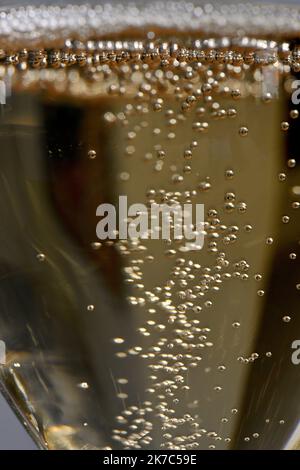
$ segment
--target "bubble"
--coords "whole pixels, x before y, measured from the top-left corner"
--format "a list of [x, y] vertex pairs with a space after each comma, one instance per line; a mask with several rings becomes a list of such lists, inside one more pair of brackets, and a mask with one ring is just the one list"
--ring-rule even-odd
[[130, 174], [127, 172], [121, 172], [119, 176], [120, 180], [123, 181], [128, 181], [130, 178]]
[[233, 322], [232, 325], [232, 327], [236, 329], [240, 327], [240, 323], [238, 322]]
[[189, 165], [184, 165], [183, 170], [184, 173], [186, 174], [190, 174], [192, 171], [192, 167]]
[[101, 248], [102, 244], [103, 243], [97, 242], [93, 242], [92, 241], [91, 246], [93, 250], [97, 250]]
[[247, 209], [247, 204], [245, 202], [241, 202], [237, 204], [237, 208], [240, 213], [245, 213]]
[[163, 106], [162, 105], [160, 102], [157, 101], [153, 103], [153, 110], [157, 112], [161, 111]]
[[266, 244], [270, 245], [273, 244], [274, 240], [272, 237], [268, 237], [266, 240]]
[[272, 352], [268, 351], [268, 353], [267, 351], [265, 355], [267, 355], [265, 356], [269, 358], [272, 357]]
[[125, 340], [123, 338], [119, 337], [115, 338], [114, 337], [113, 342], [116, 344], [120, 344], [124, 343]]
[[292, 158], [290, 159], [288, 159], [287, 164], [289, 168], [294, 168], [296, 165], [296, 160]]
[[247, 136], [249, 131], [247, 127], [243, 126], [239, 128], [239, 134], [241, 137], [245, 137]]
[[281, 121], [281, 130], [286, 131], [288, 131], [289, 127], [289, 123], [287, 121], [283, 121], [282, 123]]
[[231, 169], [227, 169], [225, 172], [225, 178], [228, 179], [232, 179], [234, 176], [234, 171]]
[[128, 155], [132, 155], [134, 154], [136, 150], [134, 146], [132, 145], [128, 145], [125, 150], [125, 153]]
[[272, 100], [272, 94], [269, 92], [265, 92], [267, 93], [264, 93], [262, 97], [262, 101], [265, 103], [270, 103]]
[[235, 118], [237, 115], [237, 110], [234, 108], [229, 108], [227, 111], [227, 116], [230, 118]]
[[224, 204], [224, 208], [226, 212], [232, 212], [235, 208], [235, 204], [232, 202], [228, 202]]
[[283, 322], [287, 323], [291, 321], [291, 317], [289, 316], [283, 316], [282, 318]]
[[211, 188], [211, 184], [207, 181], [203, 181], [198, 184], [198, 187], [201, 192], [202, 191], [207, 191]]
[[91, 159], [95, 159], [97, 155], [95, 150], [89, 150], [88, 153], [88, 158]]
[[94, 305], [88, 305], [87, 308], [88, 311], [94, 311], [95, 307]]
[[[173, 174], [172, 179], [173, 183], [182, 183], [183, 181], [183, 176], [181, 175], [176, 175], [178, 174], [174, 175]], [[208, 187], [207, 189], [209, 189]]]
[[290, 217], [286, 215], [285, 214], [282, 218], [282, 222], [285, 224], [286, 224], [290, 221]]
[[162, 160], [163, 159], [165, 158], [166, 154], [167, 153], [163, 150], [158, 150], [157, 153], [157, 158]]
[[263, 297], [265, 293], [264, 290], [258, 290], [257, 293], [257, 295], [261, 297], [262, 295]]
[[300, 207], [300, 202], [296, 201], [292, 202], [292, 208], [295, 209], [299, 209]]
[[41, 253], [38, 253], [36, 256], [36, 257], [39, 262], [43, 262], [47, 259], [46, 258], [45, 254]]
[[106, 112], [104, 115], [104, 120], [109, 123], [112, 123], [116, 121], [116, 116], [111, 112]]
[[224, 200], [230, 202], [234, 201], [236, 197], [234, 193], [232, 192], [227, 192], [224, 197]]
[[188, 149], [184, 151], [184, 158], [188, 160], [192, 158], [192, 151]]
[[279, 173], [278, 177], [279, 181], [284, 182], [286, 179], [286, 174], [284, 173]]
[[291, 260], [295, 260], [297, 258], [297, 254], [295, 253], [291, 253], [290, 252], [289, 257]]
[[232, 98], [235, 99], [239, 99], [241, 96], [241, 91], [238, 89], [233, 89], [231, 93]]
[[294, 109], [290, 111], [290, 117], [293, 119], [295, 119], [299, 117], [299, 111], [295, 109]]
[[136, 132], [132, 131], [130, 131], [129, 133], [128, 131], [127, 138], [130, 140], [134, 140], [132, 139], [136, 138]]
[[88, 383], [86, 382], [82, 382], [77, 385], [77, 386], [82, 389], [88, 389], [89, 387]]
[[147, 152], [144, 156], [144, 160], [147, 161], [149, 161], [153, 159], [153, 154], [151, 152]]
[[115, 356], [121, 359], [123, 359], [127, 357], [127, 354], [124, 352], [119, 352], [115, 354]]

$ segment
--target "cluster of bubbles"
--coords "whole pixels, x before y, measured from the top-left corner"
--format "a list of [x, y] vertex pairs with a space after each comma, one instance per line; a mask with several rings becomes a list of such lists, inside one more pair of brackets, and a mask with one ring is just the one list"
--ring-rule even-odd
[[[136, 329], [142, 344], [126, 348], [126, 338], [117, 337], [112, 340], [118, 348], [116, 355], [120, 360], [134, 355], [147, 363], [147, 400], [137, 405], [127, 405], [116, 419], [117, 426], [113, 431], [113, 439], [125, 448], [138, 449], [152, 445], [157, 426], [160, 430], [160, 447], [166, 449], [195, 449], [201, 447], [201, 439], [205, 437], [209, 449], [214, 449], [219, 441], [230, 444], [231, 438], [221, 433], [204, 428], [199, 413], [200, 403], [196, 400], [189, 402], [189, 371], [203, 367], [202, 362], [206, 350], [214, 347], [211, 329], [201, 321], [203, 311], [214, 309], [214, 294], [222, 289], [230, 279], [262, 281], [263, 273], [251, 274], [251, 265], [248, 259], [229, 259], [226, 246], [238, 242], [242, 232], [250, 233], [253, 226], [244, 223], [243, 214], [247, 213], [247, 201], [241, 200], [234, 190], [224, 192], [221, 209], [209, 208], [204, 222], [205, 250], [212, 255], [211, 263], [202, 265], [183, 249], [184, 240], [168, 240], [164, 255], [174, 261], [169, 276], [163, 284], [150, 288], [143, 277], [146, 264], [156, 262], [146, 242], [138, 239], [119, 240], [114, 244], [125, 260], [124, 282], [132, 289], [127, 301], [134, 307], [141, 307], [147, 311], [147, 320]], [[141, 158], [135, 143], [141, 130], [150, 126], [148, 116], [152, 113], [162, 113], [165, 124], [167, 143], [180, 135], [181, 122], [190, 122], [194, 137], [182, 152], [182, 168], [170, 167], [168, 182], [174, 185], [173, 191], [155, 187], [155, 174], [163, 171], [174, 149], [170, 150], [168, 145], [156, 144], [141, 157], [152, 165], [152, 176], [145, 193], [145, 203], [149, 206], [153, 203], [181, 204], [194, 201], [203, 193], [214, 190], [209, 176], [198, 181], [193, 189], [181, 188], [187, 176], [193, 173], [193, 163], [203, 134], [209, 132], [211, 120], [236, 119], [236, 133], [242, 138], [249, 138], [251, 131], [245, 123], [239, 121], [239, 114], [235, 102], [251, 95], [258, 97], [258, 85], [253, 78], [258, 75], [258, 67], [273, 64], [260, 56], [260, 64], [246, 63], [242, 57], [234, 64], [216, 59], [217, 55], [200, 59], [196, 52], [192, 59], [186, 54], [180, 53], [171, 61], [155, 55], [154, 46], [150, 46], [142, 61], [140, 56], [131, 63], [101, 66], [101, 72], [106, 79], [108, 94], [129, 99], [122, 112], [106, 111], [104, 121], [109, 125], [121, 126], [125, 131], [124, 158]], [[235, 360], [244, 365], [251, 364], [263, 357], [272, 358], [272, 351], [256, 352], [237, 356]], [[233, 225], [225, 224], [226, 214], [235, 212], [241, 221]], [[265, 91], [259, 96], [263, 106], [273, 101], [272, 93]], [[290, 72], [284, 62], [274, 61], [287, 80]], [[226, 168], [224, 174], [224, 181], [235, 179], [235, 168]], [[125, 185], [131, 179], [131, 172], [125, 171], [118, 176]], [[290, 122], [284, 121], [277, 125], [282, 132], [288, 132]], [[223, 393], [222, 381], [213, 386], [212, 393]], [[243, 438], [245, 442], [259, 438], [260, 434], [256, 432]], [[292, 157], [287, 160], [287, 170], [295, 168], [296, 162]], [[231, 322], [233, 331], [241, 327], [242, 319]], [[151, 130], [158, 137], [164, 132], [160, 125]], [[288, 173], [282, 172], [277, 176], [280, 183], [286, 181]], [[124, 404], [129, 394], [119, 391], [118, 396]], [[291, 216], [283, 214], [280, 223], [290, 223]], [[274, 236], [266, 236], [265, 243], [271, 246], [274, 242]], [[117, 380], [125, 390], [128, 381], [125, 377]], [[218, 372], [226, 373], [227, 366], [219, 363]], [[298, 110], [290, 112], [290, 119], [298, 119]], [[282, 322], [289, 323], [292, 316], [282, 315]], [[99, 249], [103, 244], [94, 241], [92, 248]], [[140, 117], [139, 123], [131, 127], [131, 120]], [[262, 288], [256, 290], [259, 297], [266, 295]], [[300, 205], [299, 201], [293, 201], [292, 208], [297, 209]], [[95, 152], [90, 150], [87, 157], [96, 158]], [[220, 423], [227, 423], [230, 418], [222, 417]], [[290, 253], [289, 258], [294, 261], [297, 253]], [[231, 415], [238, 413], [238, 408], [232, 408]]]

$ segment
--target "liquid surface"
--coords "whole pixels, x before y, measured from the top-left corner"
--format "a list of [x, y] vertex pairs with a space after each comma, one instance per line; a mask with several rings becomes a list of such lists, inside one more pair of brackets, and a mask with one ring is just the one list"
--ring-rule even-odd
[[[217, 37], [188, 35], [180, 29], [163, 37], [151, 29], [133, 36], [123, 33], [118, 37], [56, 39], [57, 47], [3, 49], [0, 73], [6, 90], [6, 103], [2, 105], [0, 175], [1, 179], [0, 212], [3, 225], [0, 235], [0, 263], [1, 337], [7, 348], [6, 364], [1, 367], [2, 387], [31, 433], [43, 448], [65, 449], [275, 449], [299, 447], [299, 366], [292, 359], [294, 341], [300, 340], [299, 299], [300, 294], [299, 237], [300, 186], [299, 171], [299, 107], [293, 95], [300, 65], [297, 43], [280, 35], [269, 37]], [[117, 203], [119, 195], [127, 195], [129, 203], [202, 203], [205, 208], [205, 238], [203, 250], [185, 251], [185, 240], [98, 240], [96, 208], [102, 203]]]

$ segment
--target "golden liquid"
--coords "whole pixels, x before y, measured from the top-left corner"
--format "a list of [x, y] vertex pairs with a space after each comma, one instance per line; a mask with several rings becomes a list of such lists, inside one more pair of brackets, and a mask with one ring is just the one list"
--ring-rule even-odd
[[[188, 37], [183, 37], [173, 55], [144, 44], [141, 53], [128, 55], [127, 49], [88, 52], [84, 46], [54, 51], [21, 52], [17, 58], [8, 57], [4, 70], [13, 92], [3, 108], [1, 127], [1, 240], [0, 247], [1, 285], [1, 337], [7, 344], [7, 363], [0, 369], [4, 389], [40, 446], [52, 449], [106, 448], [193, 449], [272, 449], [298, 447], [299, 399], [300, 388], [298, 368], [291, 362], [292, 342], [300, 337], [297, 309], [300, 295], [299, 242], [299, 171], [297, 141], [298, 111], [291, 101], [291, 81], [298, 77], [288, 60], [272, 51], [191, 47]], [[96, 207], [103, 202], [117, 203], [119, 195], [128, 195], [128, 203], [188, 202], [205, 204], [206, 237], [202, 251], [182, 252], [183, 240], [117, 240], [102, 242], [96, 238]]]

